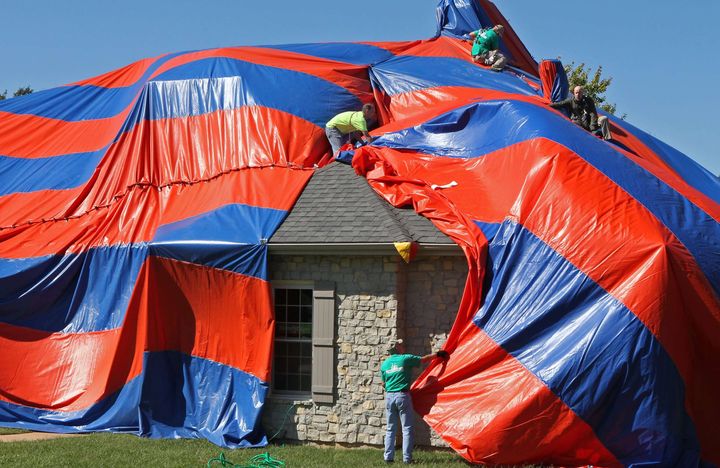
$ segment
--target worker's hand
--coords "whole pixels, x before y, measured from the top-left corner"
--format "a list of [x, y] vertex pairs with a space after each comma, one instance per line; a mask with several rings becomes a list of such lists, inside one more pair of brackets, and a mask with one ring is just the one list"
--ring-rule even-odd
[[441, 350], [436, 352], [436, 357], [440, 358], [444, 360], [450, 359], [449, 358], [449, 354], [448, 352], [444, 350]]

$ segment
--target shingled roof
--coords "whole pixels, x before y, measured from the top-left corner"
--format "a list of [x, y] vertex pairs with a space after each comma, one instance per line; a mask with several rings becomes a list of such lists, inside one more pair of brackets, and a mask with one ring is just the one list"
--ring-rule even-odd
[[289, 244], [383, 244], [390, 245], [396, 242], [417, 242], [421, 245], [455, 246], [452, 240], [442, 233], [429, 221], [416, 213], [412, 208], [402, 209], [395, 208], [377, 195], [363, 177], [357, 176], [350, 166], [340, 163], [333, 163], [316, 171], [286, 219], [270, 240], [268, 245]]

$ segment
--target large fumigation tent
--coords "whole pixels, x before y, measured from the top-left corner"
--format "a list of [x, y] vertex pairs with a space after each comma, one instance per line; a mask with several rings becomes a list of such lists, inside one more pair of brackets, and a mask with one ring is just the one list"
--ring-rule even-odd
[[[0, 425], [56, 432], [117, 431], [153, 437], [202, 437], [222, 446], [255, 446], [267, 443], [259, 420], [268, 389], [274, 327], [267, 262], [267, 243], [317, 167], [332, 163], [323, 126], [336, 114], [374, 101], [380, 114], [373, 144], [341, 154], [382, 198], [397, 206], [411, 205], [460, 245], [468, 258], [469, 274], [457, 318], [445, 346], [452, 356], [427, 368], [412, 389], [417, 412], [462, 456], [473, 462], [685, 466], [720, 463], [720, 406], [713, 394], [720, 378], [720, 181], [686, 156], [625, 121], [610, 116], [613, 142], [590, 135], [547, 104], [568, 91], [560, 64], [536, 62], [491, 1], [442, 0], [438, 6], [437, 37], [411, 42], [335, 43], [223, 48], [158, 56], [94, 78], [0, 103]], [[512, 66], [500, 73], [472, 63], [464, 34], [494, 24], [504, 24], [503, 49]]]

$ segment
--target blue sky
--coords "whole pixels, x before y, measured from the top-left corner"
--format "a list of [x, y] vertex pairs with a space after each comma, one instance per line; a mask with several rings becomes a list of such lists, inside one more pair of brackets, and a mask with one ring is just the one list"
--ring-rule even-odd
[[[39, 90], [94, 76], [120, 67], [139, 59], [164, 53], [221, 46], [336, 41], [384, 41], [429, 38], [435, 33], [435, 0], [365, 0], [352, 9], [330, 0], [204, 0], [144, 1], [26, 0], [2, 3], [0, 90], [13, 91], [24, 84]], [[584, 62], [594, 67], [602, 64], [606, 75], [615, 78], [607, 97], [631, 123], [656, 136], [693, 158], [715, 174], [720, 174], [719, 120], [716, 113], [720, 106], [720, 61], [718, 55], [720, 40], [714, 31], [720, 18], [720, 0], [695, 0], [681, 3], [668, 0], [605, 0], [598, 2], [559, 0], [544, 2], [536, 0], [494, 0], [536, 59], [560, 57], [565, 61]]]

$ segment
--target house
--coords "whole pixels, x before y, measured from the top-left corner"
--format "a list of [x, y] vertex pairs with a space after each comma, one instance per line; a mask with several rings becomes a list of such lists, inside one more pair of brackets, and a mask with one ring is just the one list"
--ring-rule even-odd
[[[466, 261], [459, 246], [411, 208], [397, 209], [379, 197], [362, 177], [356, 175], [350, 166], [334, 163], [316, 171], [283, 224], [269, 241], [269, 268], [274, 296], [276, 331], [271, 389], [264, 411], [263, 424], [269, 437], [326, 443], [382, 445], [385, 430], [384, 395], [379, 370], [389, 340], [401, 337], [406, 341], [408, 352], [422, 355], [441, 348], [453, 323], [467, 275]], [[407, 264], [399, 254], [395, 243], [415, 242], [419, 247], [416, 257]], [[427, 444], [431, 441], [428, 427], [417, 417], [416, 443]]]

